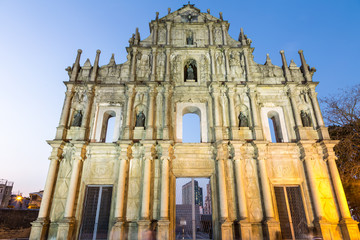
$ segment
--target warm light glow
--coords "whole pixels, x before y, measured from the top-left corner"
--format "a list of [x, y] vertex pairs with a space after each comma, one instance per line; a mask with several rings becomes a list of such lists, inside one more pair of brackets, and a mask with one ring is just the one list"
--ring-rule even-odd
[[16, 199], [17, 201], [21, 201], [22, 200], [22, 196], [17, 196]]

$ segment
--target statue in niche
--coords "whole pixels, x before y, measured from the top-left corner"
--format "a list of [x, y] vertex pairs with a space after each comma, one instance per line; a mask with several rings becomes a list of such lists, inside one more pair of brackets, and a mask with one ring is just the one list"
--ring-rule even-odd
[[231, 74], [234, 76], [240, 76], [241, 74], [240, 62], [238, 58], [238, 54], [237, 53], [233, 53], [231, 54], [230, 55], [230, 61], [229, 65], [230, 63]]
[[196, 62], [194, 60], [190, 60], [188, 63], [188, 64], [185, 65], [184, 72], [185, 81], [190, 80], [197, 81], [197, 73]]
[[139, 110], [141, 111], [137, 114], [136, 118], [136, 122], [135, 127], [145, 127], [145, 116], [143, 112], [143, 110]]
[[303, 110], [302, 109], [300, 114], [303, 127], [311, 127], [312, 123], [311, 124], [311, 119], [309, 114]]
[[73, 123], [72, 121], [72, 126], [76, 127], [80, 127], [82, 122], [82, 118], [83, 116], [81, 111], [79, 110], [77, 110], [74, 116]]
[[217, 74], [219, 74], [217, 75], [224, 74], [223, 67], [223, 54], [221, 53], [217, 53], [216, 58], [217, 67], [216, 65], [217, 70]]
[[191, 32], [189, 32], [187, 37], [186, 40], [186, 44], [189, 45], [193, 45], [193, 33]]
[[242, 112], [241, 111], [238, 117], [239, 121], [239, 127], [249, 127], [248, 119], [246, 115]]

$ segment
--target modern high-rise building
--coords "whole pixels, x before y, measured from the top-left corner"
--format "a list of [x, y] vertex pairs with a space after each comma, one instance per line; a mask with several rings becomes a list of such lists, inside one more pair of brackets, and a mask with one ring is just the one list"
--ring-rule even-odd
[[[189, 182], [182, 186], [182, 204], [192, 204], [192, 181]], [[202, 189], [199, 185], [197, 180], [194, 180], [194, 189], [195, 205], [202, 206], [203, 206], [203, 193]]]
[[207, 193], [205, 197], [204, 208], [204, 214], [212, 214], [212, 203], [211, 198], [212, 194], [211, 191], [211, 187], [210, 183], [206, 185], [206, 187]]
[[[229, 35], [229, 24], [221, 13], [216, 17], [188, 3], [179, 9], [161, 17], [157, 14], [150, 23], [150, 35], [142, 39], [137, 28], [127, 47], [127, 62], [117, 64], [113, 55], [107, 65], [99, 66], [100, 51], [97, 51], [93, 64], [88, 59], [80, 65], [81, 50], [79, 50], [74, 65], [67, 68], [69, 79], [65, 81], [66, 93], [61, 115], [54, 139], [48, 141], [51, 147], [50, 164], [38, 218], [32, 225], [30, 239], [146, 239], [150, 229], [160, 240], [175, 239], [176, 219], [176, 178], [209, 178], [211, 186], [212, 223], [206, 238], [219, 239], [306, 239], [313, 235], [325, 239], [360, 239], [358, 223], [352, 220], [336, 164], [336, 157], [333, 149], [338, 141], [331, 140], [323, 120], [317, 99], [315, 70], [306, 63], [303, 51], [299, 51], [301, 66], [286, 60], [284, 51], [280, 51], [281, 66], [274, 65], [268, 55], [264, 64], [254, 61], [252, 41], [241, 28], [238, 39]], [[200, 121], [201, 143], [182, 143], [183, 116], [190, 113], [198, 114]], [[109, 119], [114, 120], [114, 126], [109, 130]], [[106, 134], [113, 131], [111, 140]], [[273, 130], [275, 137], [270, 137]]]

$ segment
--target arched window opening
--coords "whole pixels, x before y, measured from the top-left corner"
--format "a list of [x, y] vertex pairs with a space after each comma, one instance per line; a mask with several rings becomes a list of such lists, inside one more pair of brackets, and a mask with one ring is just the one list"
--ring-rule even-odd
[[268, 113], [268, 119], [270, 131], [271, 137], [271, 141], [277, 143], [285, 141], [283, 140], [281, 128], [279, 116], [277, 112], [272, 111]]
[[192, 59], [187, 61], [184, 67], [184, 81], [187, 82], [197, 82], [197, 68], [196, 61]]
[[195, 113], [188, 113], [184, 115], [183, 116], [183, 135], [182, 137], [183, 143], [200, 143], [201, 141], [200, 119], [199, 115]]
[[101, 142], [104, 142], [109, 143], [113, 142], [113, 139], [115, 127], [115, 112], [111, 111], [107, 112], [105, 112], [102, 124]]

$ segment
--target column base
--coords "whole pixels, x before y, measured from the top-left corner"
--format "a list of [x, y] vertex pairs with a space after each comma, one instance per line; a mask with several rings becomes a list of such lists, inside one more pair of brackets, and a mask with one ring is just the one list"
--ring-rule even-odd
[[150, 224], [152, 223], [148, 220], [139, 220], [138, 222], [137, 220], [138, 228], [138, 239], [151, 239], [152, 233], [150, 229]]
[[350, 218], [348, 219], [342, 219], [339, 223], [344, 240], [345, 239], [356, 240], [360, 239], [360, 235], [358, 226], [358, 222]]
[[58, 223], [57, 239], [65, 240], [69, 240], [74, 238], [73, 236], [75, 225], [75, 219], [73, 218], [65, 218]]
[[65, 127], [64, 126], [61, 126], [57, 127], [55, 139], [58, 140], [62, 140], [64, 136], [64, 131], [66, 131]]
[[311, 140], [318, 139], [318, 135], [316, 131], [312, 128], [314, 127], [295, 127], [295, 130], [297, 137], [298, 140]]
[[280, 224], [279, 222], [273, 219], [267, 219], [269, 220], [265, 220], [263, 223], [264, 236], [268, 239], [270, 240], [274, 240], [281, 239], [281, 235]]
[[251, 240], [252, 238], [252, 227], [251, 223], [250, 223], [246, 220], [240, 220], [238, 223], [240, 227], [240, 235], [242, 240]]
[[238, 129], [238, 133], [240, 140], [252, 140], [253, 138], [252, 132], [251, 131], [249, 127], [241, 127], [239, 128]]
[[223, 138], [223, 128], [221, 127], [215, 127], [215, 137], [216, 141], [218, 140], [222, 140]]
[[329, 140], [330, 138], [328, 131], [328, 128], [326, 127], [319, 127], [317, 130], [318, 136], [320, 140]]
[[157, 224], [158, 225], [157, 238], [158, 239], [166, 240], [170, 239], [169, 233], [170, 233], [169, 229], [170, 223], [170, 221], [166, 220], [159, 220]]
[[151, 140], [153, 139], [154, 131], [153, 127], [148, 127], [146, 130], [146, 138], [144, 139]]
[[169, 128], [168, 127], [164, 127], [163, 130], [163, 140], [168, 140], [169, 138]]
[[253, 139], [256, 140], [264, 140], [263, 132], [261, 128], [259, 127], [254, 127], [253, 130]]
[[233, 223], [231, 221], [225, 220], [227, 221], [222, 221], [220, 222], [221, 228], [221, 239], [232, 240], [233, 238]]
[[125, 127], [123, 135], [123, 138], [121, 139], [126, 139], [124, 140], [130, 139], [130, 128], [129, 127]]
[[117, 219], [111, 230], [109, 239], [123, 239], [124, 237], [124, 221]]
[[39, 218], [33, 222], [31, 222], [32, 228], [31, 226], [31, 231], [29, 239], [32, 240], [41, 240], [46, 239], [49, 226], [49, 219]]

